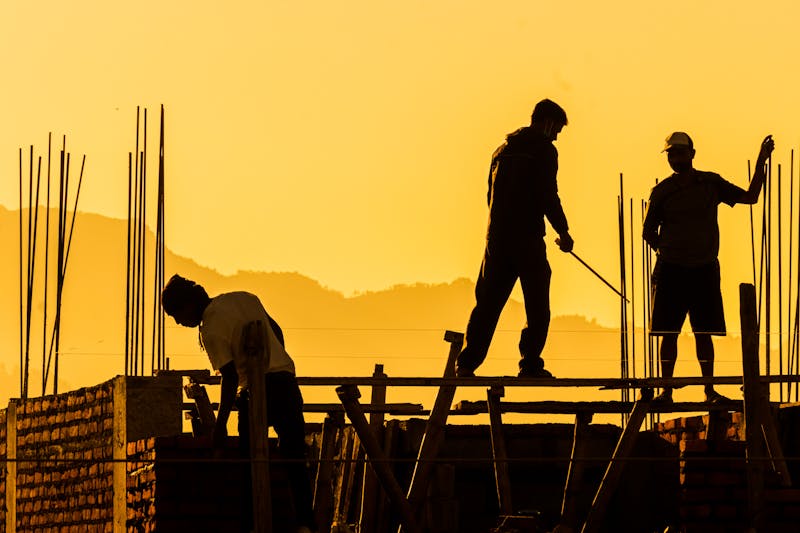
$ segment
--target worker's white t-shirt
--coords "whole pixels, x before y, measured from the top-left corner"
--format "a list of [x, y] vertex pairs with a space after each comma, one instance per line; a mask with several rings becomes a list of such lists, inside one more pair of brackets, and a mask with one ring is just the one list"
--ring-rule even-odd
[[214, 297], [204, 311], [199, 329], [201, 342], [206, 351], [214, 370], [218, 370], [227, 363], [234, 362], [238, 375], [240, 388], [247, 388], [247, 357], [243, 349], [242, 338], [243, 330], [248, 323], [255, 321], [263, 321], [267, 335], [269, 349], [264, 351], [264, 364], [267, 373], [283, 371], [295, 372], [294, 362], [281, 344], [271, 326], [268, 315], [257, 296], [247, 292], [231, 292]]

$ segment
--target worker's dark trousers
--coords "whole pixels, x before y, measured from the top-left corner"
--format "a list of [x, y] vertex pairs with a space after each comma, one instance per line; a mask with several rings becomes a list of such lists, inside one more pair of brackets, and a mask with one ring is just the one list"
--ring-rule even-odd
[[526, 313], [527, 323], [521, 333], [519, 349], [521, 355], [520, 370], [533, 371], [543, 368], [544, 364], [540, 356], [546, 341], [550, 321], [549, 290], [551, 271], [546, 255], [544, 240], [534, 239], [523, 243], [494, 242], [489, 238], [475, 289], [476, 303], [468, 322], [464, 347], [457, 359], [457, 367], [474, 370], [484, 361], [499, 318], [517, 279], [520, 279]]
[[[282, 457], [288, 460], [287, 467], [288, 478], [293, 496], [298, 525], [308, 526], [312, 531], [316, 531], [316, 523], [313, 511], [313, 498], [306, 460], [305, 425], [303, 414], [303, 399], [294, 374], [287, 372], [275, 372], [265, 374], [268, 425], [274, 427], [278, 437], [278, 448]], [[239, 411], [238, 431], [242, 448], [249, 456], [249, 425], [248, 416], [249, 410], [246, 391], [237, 398], [237, 407]]]

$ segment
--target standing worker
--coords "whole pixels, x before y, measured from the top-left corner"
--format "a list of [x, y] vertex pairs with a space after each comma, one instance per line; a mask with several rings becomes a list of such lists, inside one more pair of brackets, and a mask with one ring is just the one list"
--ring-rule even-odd
[[[655, 186], [651, 192], [643, 225], [643, 238], [658, 254], [652, 277], [654, 291], [650, 333], [661, 337], [660, 359], [663, 377], [672, 378], [677, 354], [677, 340], [687, 313], [695, 336], [696, 352], [703, 378], [714, 375], [714, 350], [711, 335], [726, 335], [726, 329], [720, 285], [719, 246], [719, 231], [717, 219], [717, 207], [721, 202], [730, 205], [756, 203], [765, 180], [766, 163], [774, 148], [772, 137], [768, 135], [762, 142], [751, 183], [746, 191], [715, 173], [693, 169], [694, 148], [692, 139], [685, 132], [674, 132], [666, 140], [667, 160], [674, 173]], [[706, 402], [717, 402], [727, 400], [708, 383], [705, 387]], [[672, 387], [665, 387], [655, 401], [672, 402]]]
[[219, 408], [212, 440], [217, 447], [227, 435], [227, 422], [235, 401], [239, 410], [238, 425], [240, 444], [245, 447], [249, 446], [247, 357], [243, 340], [245, 328], [253, 322], [260, 322], [264, 327], [269, 348], [263, 350], [265, 374], [265, 388], [268, 424], [274, 427], [279, 439], [279, 450], [289, 461], [287, 469], [297, 515], [298, 533], [309, 533], [317, 531], [312, 506], [312, 494], [306, 462], [305, 425], [302, 408], [303, 400], [296, 380], [294, 363], [286, 351], [282, 329], [267, 313], [257, 296], [247, 292], [230, 292], [210, 298], [202, 286], [177, 274], [172, 276], [162, 291], [161, 298], [164, 311], [180, 325], [188, 327], [199, 327], [200, 344], [206, 352], [213, 368], [221, 373], [221, 388]]
[[468, 322], [464, 347], [457, 359], [456, 372], [458, 376], [473, 376], [475, 370], [484, 361], [501, 312], [518, 278], [523, 292], [527, 322], [521, 333], [519, 377], [554, 377], [545, 369], [541, 354], [547, 338], [550, 318], [549, 291], [551, 271], [546, 255], [544, 216], [559, 236], [556, 241], [562, 251], [569, 252], [573, 249], [573, 240], [569, 233], [567, 220], [561, 205], [557, 186], [558, 154], [553, 142], [567, 122], [566, 112], [553, 101], [546, 99], [536, 104], [532, 114], [530, 126], [523, 127], [508, 135], [506, 141], [493, 154], [489, 172], [488, 189], [489, 219], [484, 256], [475, 289], [476, 302]]

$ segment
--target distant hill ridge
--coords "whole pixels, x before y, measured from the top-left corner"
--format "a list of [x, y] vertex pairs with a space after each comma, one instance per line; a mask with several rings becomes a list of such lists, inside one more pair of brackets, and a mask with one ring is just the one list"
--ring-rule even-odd
[[[448, 348], [442, 337], [445, 330], [463, 331], [474, 300], [474, 281], [461, 278], [448, 283], [399, 285], [383, 290], [362, 293], [347, 297], [299, 273], [241, 271], [228, 277], [168, 250], [165, 263], [167, 276], [177, 272], [204, 285], [211, 295], [236, 290], [247, 290], [258, 295], [286, 332], [287, 347], [297, 363], [298, 372], [307, 375], [370, 375], [375, 363], [383, 363], [389, 375], [441, 375]], [[100, 215], [78, 212], [64, 291], [59, 388], [65, 390], [98, 383], [124, 371], [126, 235], [128, 222]], [[554, 317], [545, 357], [548, 367], [558, 376], [613, 376], [619, 373], [619, 330], [603, 327], [581, 316]], [[18, 211], [0, 207], [0, 241], [8, 259], [2, 263], [0, 321], [0, 407], [8, 397], [19, 396], [19, 330]], [[525, 322], [523, 305], [511, 299], [502, 315], [489, 356], [479, 372], [485, 375], [516, 374], [518, 332]], [[167, 317], [167, 354], [172, 368], [208, 368], [208, 362], [198, 345], [196, 330], [178, 327]], [[41, 394], [42, 339], [42, 287], [36, 288], [31, 344], [31, 395]], [[697, 372], [692, 346], [680, 356], [693, 374]], [[150, 369], [151, 326], [147, 325], [145, 368]], [[149, 289], [145, 306], [151, 316], [154, 288]], [[148, 232], [147, 247], [152, 250], [153, 236]], [[148, 272], [146, 286], [152, 287], [152, 272]], [[37, 279], [42, 280], [42, 264], [38, 264]], [[47, 312], [52, 320], [52, 302]]]

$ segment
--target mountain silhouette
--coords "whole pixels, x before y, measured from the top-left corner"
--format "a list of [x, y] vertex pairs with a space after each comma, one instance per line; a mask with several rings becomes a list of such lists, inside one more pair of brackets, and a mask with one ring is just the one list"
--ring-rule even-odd
[[[472, 280], [458, 279], [450, 283], [400, 285], [347, 297], [299, 273], [241, 271], [229, 276], [167, 251], [165, 261], [166, 278], [177, 272], [204, 285], [211, 296], [240, 289], [256, 293], [284, 330], [287, 348], [295, 361], [299, 376], [368, 376], [379, 362], [389, 376], [441, 376], [449, 347], [443, 340], [445, 330], [463, 331], [474, 301]], [[64, 286], [59, 366], [59, 392], [93, 385], [125, 372], [127, 221], [89, 213], [77, 213]], [[550, 336], [543, 355], [547, 366], [557, 377], [618, 377], [620, 370], [620, 332], [581, 315], [553, 317]], [[6, 252], [0, 282], [4, 297], [0, 312], [0, 406], [20, 394], [19, 211], [0, 207], [0, 244]], [[44, 239], [40, 231], [35, 273], [30, 340], [29, 397], [42, 395], [43, 338], [50, 339], [55, 306], [54, 262], [56, 248], [51, 234], [49, 258], [47, 334], [43, 329], [44, 293]], [[516, 375], [519, 332], [525, 322], [523, 304], [511, 298], [503, 313], [486, 362], [478, 370], [478, 375]], [[211, 368], [198, 342], [196, 329], [182, 328], [166, 317], [166, 352], [171, 369], [204, 369]], [[155, 287], [153, 281], [153, 234], [146, 232], [147, 262], [145, 284], [145, 327], [143, 365], [137, 365], [140, 373], [152, 372], [152, 321]], [[619, 392], [578, 389], [508, 389], [507, 400], [594, 399], [619, 399]], [[719, 375], [741, 374], [738, 339], [731, 337], [716, 340]], [[677, 375], [699, 375], [691, 336], [682, 335]], [[388, 391], [389, 401], [429, 402], [435, 390], [400, 388]], [[635, 352], [637, 377], [644, 375], [644, 338], [640, 328], [630, 350]], [[307, 401], [338, 401], [333, 390], [321, 387], [303, 391]], [[485, 399], [485, 391], [478, 387], [460, 389], [456, 399]], [[46, 392], [53, 393], [52, 361]], [[702, 391], [698, 388], [685, 399], [699, 399]], [[46, 210], [40, 207], [39, 220], [42, 229]]]

